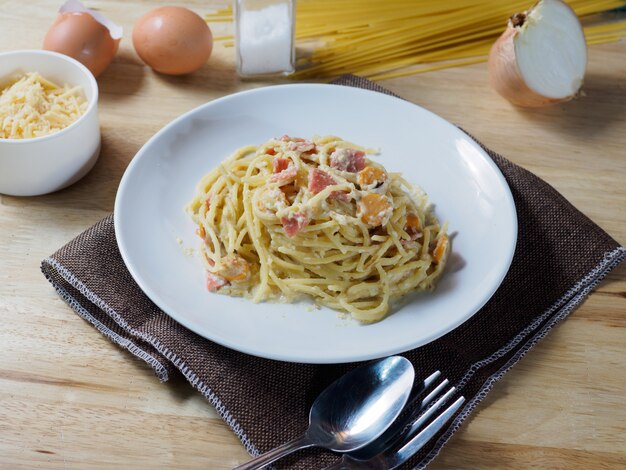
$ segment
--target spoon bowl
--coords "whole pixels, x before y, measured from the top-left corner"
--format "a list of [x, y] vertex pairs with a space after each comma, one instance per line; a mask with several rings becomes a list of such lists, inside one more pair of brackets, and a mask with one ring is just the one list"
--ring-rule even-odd
[[290, 453], [303, 448], [316, 446], [339, 452], [349, 452], [363, 447], [381, 435], [393, 422], [398, 416], [407, 402], [413, 385], [415, 374], [412, 364], [405, 357], [393, 356], [357, 367], [333, 383], [321, 393], [312, 405], [309, 416], [309, 427], [303, 436], [274, 449], [234, 469], [235, 470], [249, 470], [261, 468]]
[[308, 436], [316, 445], [338, 452], [346, 452], [354, 450], [377, 438], [397, 417], [406, 403], [414, 381], [414, 370], [410, 362], [403, 357], [393, 356], [353, 370], [336, 381], [321, 393], [310, 410]]

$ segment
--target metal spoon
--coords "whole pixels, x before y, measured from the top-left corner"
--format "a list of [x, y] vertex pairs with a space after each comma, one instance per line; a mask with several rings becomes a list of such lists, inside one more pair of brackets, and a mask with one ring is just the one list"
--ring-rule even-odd
[[251, 470], [261, 468], [282, 457], [300, 449], [316, 446], [339, 452], [349, 452], [363, 447], [381, 435], [399, 415], [410, 394], [415, 374], [412, 364], [405, 358], [398, 356], [392, 356], [354, 369], [333, 383], [320, 394], [312, 406], [309, 417], [309, 427], [303, 436], [284, 444], [237, 467], [232, 470]]

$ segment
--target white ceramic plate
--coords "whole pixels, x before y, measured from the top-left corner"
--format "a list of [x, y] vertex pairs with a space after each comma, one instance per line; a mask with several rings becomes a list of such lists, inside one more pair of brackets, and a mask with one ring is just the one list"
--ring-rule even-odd
[[[476, 143], [452, 124], [414, 104], [382, 94], [349, 87], [309, 84], [271, 86], [235, 94], [205, 104], [173, 121], [151, 138], [136, 155], [122, 178], [115, 204], [115, 231], [121, 254], [134, 279], [155, 304], [180, 323], [200, 335], [228, 347], [257, 356], [293, 362], [330, 363], [366, 360], [398, 353], [429, 343], [469, 319], [495, 292], [507, 272], [513, 256], [517, 233], [516, 211], [510, 191], [499, 169]], [[184, 207], [192, 199], [198, 180], [239, 147], [285, 134], [304, 137], [332, 134], [364, 146], [381, 149], [380, 157], [374, 157], [390, 171], [399, 171], [427, 192], [440, 220], [448, 220], [454, 254], [435, 292], [417, 295], [385, 320], [364, 326], [329, 309], [312, 310], [310, 303], [285, 304], [269, 303], [254, 304], [247, 300], [208, 292], [198, 252], [199, 240]], [[196, 248], [196, 256], [185, 255], [184, 247]]]

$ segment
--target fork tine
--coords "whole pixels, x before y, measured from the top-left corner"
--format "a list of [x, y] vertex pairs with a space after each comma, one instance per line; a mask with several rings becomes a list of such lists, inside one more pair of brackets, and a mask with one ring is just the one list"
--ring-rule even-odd
[[413, 391], [418, 394], [422, 393], [425, 389], [429, 388], [434, 382], [441, 374], [442, 373], [438, 370], [434, 372], [416, 387]]
[[438, 386], [423, 399], [421, 403], [421, 407], [422, 409], [426, 407], [435, 397], [439, 395], [442, 390], [448, 385], [449, 381], [448, 379], [444, 379]]
[[401, 448], [392, 455], [387, 457], [386, 462], [389, 470], [396, 468], [405, 462], [419, 450], [440, 430], [441, 430], [448, 420], [452, 417], [465, 401], [465, 397], [459, 397], [456, 401], [445, 410], [426, 427]]
[[[406, 406], [407, 408], [413, 406], [427, 389], [429, 389], [441, 375], [441, 373], [438, 369], [425, 379], [414, 386]], [[447, 383], [447, 378], [443, 381]]]
[[[407, 415], [397, 419], [382, 435], [373, 442], [360, 449], [349, 453], [353, 457], [360, 460], [366, 460], [389, 449], [402, 439], [408, 437], [406, 431], [414, 420], [418, 413], [424, 410], [425, 408], [433, 399], [448, 383], [448, 379], [444, 379], [433, 391], [418, 404], [415, 411]], [[414, 388], [414, 392], [418, 394], [415, 398], [419, 398], [420, 394], [430, 387], [441, 374], [438, 370]], [[409, 408], [412, 404], [406, 406]]]
[[445, 404], [455, 391], [456, 387], [452, 387], [442, 396], [421, 416], [417, 420], [411, 424], [410, 428], [406, 432], [406, 437], [410, 437], [414, 433], [432, 416], [441, 406]]

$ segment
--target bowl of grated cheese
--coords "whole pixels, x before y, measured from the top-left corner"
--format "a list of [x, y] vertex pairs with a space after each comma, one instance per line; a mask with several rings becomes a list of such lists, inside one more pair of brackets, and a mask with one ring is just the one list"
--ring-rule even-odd
[[62, 189], [77, 181], [89, 172], [99, 156], [101, 139], [97, 107], [98, 87], [95, 79], [89, 70], [79, 62], [69, 57], [55, 52], [40, 50], [24, 50], [0, 53], [0, 193], [18, 196], [31, 196], [45, 194]]

